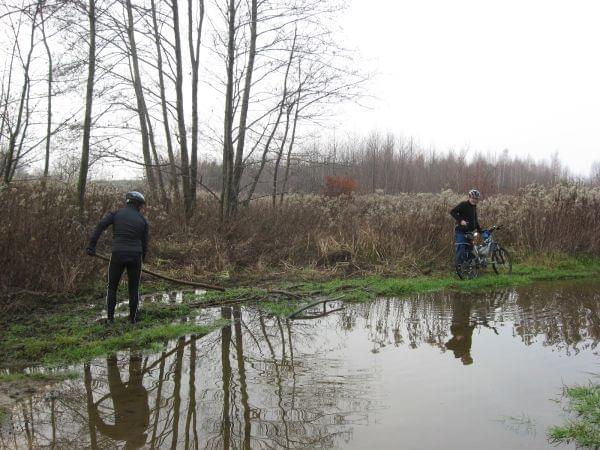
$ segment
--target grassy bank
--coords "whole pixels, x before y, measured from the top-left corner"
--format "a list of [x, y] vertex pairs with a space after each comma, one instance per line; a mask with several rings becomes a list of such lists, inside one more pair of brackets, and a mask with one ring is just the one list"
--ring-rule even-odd
[[584, 447], [597, 448], [600, 446], [600, 385], [596, 384], [591, 384], [588, 386], [578, 386], [566, 388], [565, 394], [569, 402], [569, 411], [576, 416], [574, 419], [569, 421], [565, 425], [552, 427], [549, 432], [549, 437], [556, 442], [568, 442], [575, 441], [579, 445]]
[[[144, 349], [158, 349], [167, 341], [183, 335], [203, 335], [222, 325], [221, 321], [200, 325], [185, 321], [193, 312], [193, 308], [185, 304], [171, 306], [158, 303], [146, 303], [140, 314], [140, 321], [134, 326], [130, 325], [126, 317], [117, 317], [114, 325], [109, 327], [100, 318], [101, 306], [91, 307], [82, 303], [61, 305], [50, 312], [30, 316], [9, 326], [0, 339], [0, 351], [4, 356], [2, 363], [3, 368], [14, 368], [41, 365], [48, 367], [54, 367], [102, 356], [125, 348]], [[0, 377], [0, 382], [7, 380]]]
[[[220, 320], [202, 326], [185, 320], [200, 307], [234, 302], [252, 302], [269, 314], [286, 316], [302, 305], [321, 297], [346, 301], [365, 301], [377, 297], [403, 297], [411, 294], [444, 291], [470, 292], [491, 290], [541, 281], [600, 277], [600, 259], [567, 257], [563, 255], [548, 255], [514, 265], [513, 275], [496, 276], [490, 269], [475, 280], [462, 281], [449, 272], [436, 272], [430, 275], [406, 278], [374, 276], [324, 281], [298, 278], [294, 281], [272, 283], [258, 287], [235, 287], [223, 292], [211, 292], [199, 297], [192, 293], [185, 294], [181, 304], [147, 302], [142, 306], [140, 322], [134, 327], [130, 326], [125, 318], [119, 318], [113, 327], [107, 327], [99, 318], [104, 300], [98, 300], [92, 308], [89, 299], [59, 305], [50, 310], [27, 315], [14, 322], [7, 322], [6, 331], [0, 338], [0, 351], [4, 356], [2, 364], [6, 367], [40, 365], [57, 366], [98, 357], [124, 348], [157, 349], [165, 341], [189, 334], [203, 335], [220, 326]], [[146, 290], [168, 287], [161, 284], [148, 284]]]
[[[535, 257], [514, 266], [512, 275], [495, 275], [490, 268], [476, 279], [464, 281], [447, 272], [437, 272], [430, 275], [405, 278], [374, 276], [346, 279], [335, 279], [320, 282], [310, 281], [278, 284], [271, 287], [287, 290], [301, 298], [320, 296], [347, 301], [366, 301], [376, 297], [402, 297], [412, 294], [443, 291], [464, 292], [487, 291], [507, 287], [527, 285], [535, 282], [572, 279], [579, 279], [600, 277], [600, 258], [578, 258], [555, 254]], [[264, 301], [259, 306], [268, 313], [284, 316], [290, 314], [299, 306], [299, 301], [291, 298], [274, 301]], [[208, 293], [206, 297], [213, 301], [247, 297], [250, 299], [256, 297], [256, 292], [243, 288], [229, 290], [226, 294], [215, 292]]]

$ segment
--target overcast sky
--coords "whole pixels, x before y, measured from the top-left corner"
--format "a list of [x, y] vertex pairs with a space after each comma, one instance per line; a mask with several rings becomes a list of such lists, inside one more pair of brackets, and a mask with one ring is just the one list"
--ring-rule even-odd
[[341, 21], [345, 44], [358, 50], [365, 68], [378, 73], [370, 83], [370, 91], [375, 98], [369, 102], [372, 108], [367, 110], [356, 107], [346, 108], [339, 128], [367, 133], [373, 129], [415, 137], [424, 146], [433, 146], [439, 150], [468, 148], [472, 151], [499, 152], [506, 148], [513, 154], [547, 160], [554, 152], [577, 173], [587, 175], [593, 161], [600, 160], [600, 45], [600, 0], [558, 1], [554, 0], [351, 0], [350, 8]]

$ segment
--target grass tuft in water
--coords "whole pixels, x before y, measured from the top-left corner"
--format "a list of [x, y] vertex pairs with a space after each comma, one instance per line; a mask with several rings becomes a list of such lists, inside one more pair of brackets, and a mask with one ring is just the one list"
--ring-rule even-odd
[[550, 439], [556, 442], [569, 442], [573, 440], [577, 442], [580, 446], [598, 448], [600, 445], [600, 385], [591, 385], [587, 386], [578, 386], [566, 388], [565, 393], [569, 400], [569, 410], [576, 415], [576, 418], [568, 421], [565, 425], [552, 427], [549, 431], [549, 435]]
[[262, 302], [258, 304], [259, 308], [266, 313], [277, 316], [286, 317], [299, 308], [299, 302], [281, 301], [268, 301], [266, 302]]

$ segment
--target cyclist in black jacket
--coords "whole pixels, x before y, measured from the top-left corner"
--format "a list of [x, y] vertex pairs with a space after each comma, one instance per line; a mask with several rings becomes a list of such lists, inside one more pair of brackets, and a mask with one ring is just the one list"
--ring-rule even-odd
[[102, 232], [109, 226], [113, 226], [112, 252], [108, 270], [107, 303], [107, 315], [109, 324], [113, 323], [116, 303], [118, 283], [125, 268], [128, 276], [130, 323], [136, 323], [139, 300], [139, 287], [142, 265], [146, 255], [148, 240], [148, 224], [140, 209], [145, 205], [145, 199], [143, 195], [135, 190], [126, 194], [126, 206], [116, 211], [110, 212], [99, 221], [92, 235], [86, 251], [91, 256], [95, 255], [97, 242]]
[[455, 258], [455, 264], [460, 266], [465, 260], [468, 247], [472, 244], [472, 240], [467, 238], [466, 233], [476, 231], [481, 232], [481, 228], [478, 221], [476, 206], [482, 196], [478, 189], [471, 189], [468, 194], [468, 199], [460, 203], [450, 211], [450, 215], [456, 220], [455, 235], [455, 245], [456, 249]]

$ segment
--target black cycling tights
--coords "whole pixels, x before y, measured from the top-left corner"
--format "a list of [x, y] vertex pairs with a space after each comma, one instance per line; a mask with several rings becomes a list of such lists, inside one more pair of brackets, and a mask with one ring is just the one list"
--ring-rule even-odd
[[127, 268], [129, 297], [129, 305], [130, 313], [129, 318], [131, 322], [136, 322], [139, 299], [139, 295], [138, 291], [140, 282], [142, 263], [141, 253], [113, 252], [111, 258], [109, 265], [108, 272], [107, 307], [108, 321], [114, 320], [114, 314], [117, 296], [117, 290], [123, 270]]

